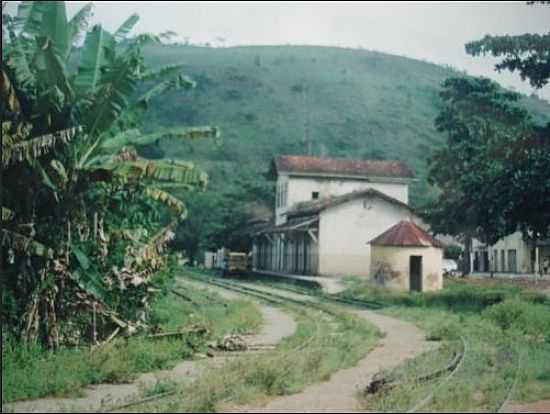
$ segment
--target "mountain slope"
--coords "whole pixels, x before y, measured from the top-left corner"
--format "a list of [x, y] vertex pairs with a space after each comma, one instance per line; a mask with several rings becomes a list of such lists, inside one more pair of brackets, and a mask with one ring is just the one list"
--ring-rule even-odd
[[[415, 171], [419, 180], [411, 189], [411, 203], [418, 206], [430, 195], [425, 179], [427, 157], [444, 139], [433, 126], [440, 104], [438, 94], [439, 85], [447, 77], [457, 75], [457, 71], [421, 61], [369, 51], [337, 48], [300, 46], [279, 46], [212, 48], [174, 45], [149, 47], [146, 51], [146, 60], [153, 65], [180, 63], [185, 64], [185, 72], [199, 83], [193, 92], [173, 92], [152, 103], [146, 122], [147, 127], [207, 124], [221, 126], [224, 143], [219, 147], [206, 143], [183, 144], [163, 143], [162, 148], [167, 157], [199, 160], [213, 172], [213, 177], [224, 177], [219, 168], [231, 168], [235, 165], [251, 171], [265, 170], [270, 159], [277, 154], [307, 154], [337, 157], [403, 160]], [[529, 97], [524, 103], [541, 122], [550, 122], [550, 104]]]

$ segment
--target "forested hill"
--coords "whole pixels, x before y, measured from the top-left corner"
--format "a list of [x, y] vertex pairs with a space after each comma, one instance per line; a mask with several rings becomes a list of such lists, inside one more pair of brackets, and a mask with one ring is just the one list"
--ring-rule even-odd
[[[369, 51], [329, 47], [277, 46], [215, 48], [171, 45], [146, 49], [146, 59], [151, 65], [185, 64], [185, 72], [199, 84], [192, 92], [173, 92], [153, 102], [148, 113], [146, 125], [152, 129], [158, 126], [201, 125], [206, 124], [222, 127], [223, 143], [218, 148], [211, 143], [191, 144], [162, 143], [162, 147], [167, 157], [199, 160], [217, 177], [216, 171], [232, 162], [241, 168], [264, 169], [275, 154], [301, 154], [370, 159], [398, 159], [407, 163], [421, 180], [412, 187], [411, 196], [413, 205], [419, 205], [427, 197], [426, 160], [432, 150], [442, 143], [443, 137], [436, 132], [433, 124], [440, 105], [438, 94], [439, 85], [447, 77], [459, 74], [451, 69], [417, 60]], [[541, 120], [550, 121], [550, 105], [540, 100], [528, 98], [524, 105]], [[205, 161], [225, 161], [215, 163]]]

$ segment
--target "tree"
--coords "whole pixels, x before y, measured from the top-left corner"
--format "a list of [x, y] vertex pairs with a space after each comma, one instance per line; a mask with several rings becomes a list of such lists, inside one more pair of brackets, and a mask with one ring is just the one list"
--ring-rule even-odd
[[[550, 31], [546, 34], [527, 34], [516, 36], [495, 36], [487, 35], [483, 39], [467, 43], [465, 47], [467, 53], [473, 56], [490, 54], [495, 57], [501, 57], [502, 61], [495, 66], [497, 71], [508, 70], [513, 72], [517, 70], [523, 80], [528, 79], [531, 85], [536, 88], [541, 88], [547, 84], [550, 77]], [[546, 6], [550, 6], [550, 2], [544, 2], [531, 2], [532, 4], [537, 3]]]
[[[533, 125], [529, 131], [517, 136], [513, 143], [506, 150], [503, 162], [502, 180], [506, 185], [507, 200], [502, 205], [505, 215], [504, 219], [510, 233], [520, 229], [525, 239], [532, 240], [534, 249], [538, 238], [550, 236], [550, 215], [548, 207], [550, 203], [550, 123], [544, 127]], [[503, 57], [502, 61], [496, 65], [496, 70], [500, 71], [504, 69], [512, 71], [518, 70], [523, 80], [528, 79], [532, 86], [539, 89], [547, 85], [550, 78], [550, 31], [546, 34], [526, 34], [518, 36], [493, 36], [487, 35], [484, 39], [466, 44], [466, 52], [474, 56], [490, 54], [496, 57]], [[529, 5], [538, 4], [550, 7], [550, 1], [530, 1]]]
[[[174, 65], [152, 70], [145, 66], [142, 55], [143, 45], [160, 42], [155, 35], [138, 35], [131, 39], [127, 37], [139, 18], [132, 14], [113, 35], [97, 25], [87, 32], [76, 66], [69, 63], [76, 37], [85, 29], [91, 6], [86, 6], [67, 21], [64, 2], [26, 2], [20, 3], [16, 18], [3, 15], [3, 27], [10, 36], [3, 46], [2, 67], [2, 88], [3, 168], [2, 202], [3, 229], [2, 240], [3, 252], [8, 252], [8, 271], [14, 276], [8, 283], [18, 300], [20, 312], [17, 319], [33, 329], [21, 329], [23, 336], [36, 339], [41, 334], [52, 347], [59, 342], [59, 319], [72, 316], [67, 310], [71, 304], [101, 304], [103, 315], [125, 328], [131, 325], [121, 322], [119, 312], [127, 320], [137, 321], [137, 307], [146, 307], [151, 293], [147, 287], [165, 263], [162, 248], [172, 236], [179, 221], [187, 216], [184, 203], [165, 190], [176, 186], [187, 189], [205, 189], [208, 176], [190, 163], [163, 160], [155, 162], [137, 157], [134, 146], [154, 143], [165, 137], [176, 139], [198, 139], [218, 136], [218, 129], [210, 127], [168, 129], [145, 135], [138, 130], [141, 117], [151, 99], [172, 88], [194, 88], [194, 82], [181, 74], [181, 65]], [[158, 213], [154, 207], [160, 202], [174, 217]], [[75, 289], [64, 289], [70, 282]], [[39, 255], [43, 260], [28, 260]], [[35, 309], [49, 309], [41, 313]]]
[[450, 78], [445, 81], [440, 95], [443, 100], [444, 105], [435, 123], [438, 130], [447, 135], [446, 146], [434, 152], [430, 162], [430, 182], [436, 185], [440, 192], [436, 200], [425, 213], [435, 233], [461, 234], [465, 237], [467, 246], [471, 237], [477, 237], [490, 246], [509, 232], [510, 226], [507, 220], [506, 208], [509, 204], [509, 183], [506, 179], [505, 159], [512, 153], [512, 145], [519, 138], [531, 132], [530, 118], [527, 112], [516, 104], [520, 95], [501, 89], [496, 83], [484, 78]]
[[522, 231], [524, 237], [532, 240], [534, 245], [538, 239], [550, 237], [550, 181], [550, 123], [545, 127], [533, 127], [531, 132], [519, 137], [508, 152], [504, 162], [503, 182], [507, 183], [507, 202], [505, 210], [505, 217], [510, 233], [518, 229]]

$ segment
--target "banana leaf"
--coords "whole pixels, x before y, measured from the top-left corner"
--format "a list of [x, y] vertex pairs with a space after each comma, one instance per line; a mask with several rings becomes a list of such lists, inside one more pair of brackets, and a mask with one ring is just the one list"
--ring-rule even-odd
[[93, 92], [100, 82], [103, 68], [113, 62], [115, 50], [115, 41], [112, 35], [105, 31], [100, 25], [96, 25], [86, 35], [85, 41], [81, 51], [78, 71], [75, 77], [74, 83], [76, 91], [81, 94]]
[[44, 135], [20, 142], [14, 145], [2, 145], [2, 163], [5, 168], [12, 164], [28, 159], [34, 159], [49, 152], [54, 146], [60, 143], [68, 144], [81, 129], [79, 126], [58, 131], [54, 133]]
[[188, 213], [184, 203], [180, 200], [169, 193], [154, 187], [148, 187], [144, 190], [144, 194], [148, 197], [156, 201], [162, 202], [164, 204], [169, 208], [182, 220], [186, 218]]
[[141, 134], [139, 130], [134, 129], [123, 132], [111, 138], [105, 139], [99, 148], [109, 153], [116, 153], [126, 146], [145, 145], [156, 143], [160, 140], [165, 138], [174, 139], [198, 139], [215, 138], [219, 137], [219, 129], [215, 127], [206, 126], [202, 127], [179, 128], [163, 130], [150, 134]]
[[54, 253], [52, 249], [47, 247], [31, 238], [2, 228], [2, 246], [6, 248], [10, 248], [14, 250], [28, 255], [32, 255], [50, 259], [53, 259]]

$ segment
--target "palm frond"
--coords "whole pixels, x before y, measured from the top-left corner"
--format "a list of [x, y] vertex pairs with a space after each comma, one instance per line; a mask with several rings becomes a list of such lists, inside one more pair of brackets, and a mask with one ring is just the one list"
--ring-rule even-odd
[[167, 242], [171, 241], [175, 236], [175, 231], [179, 221], [177, 218], [168, 225], [162, 229], [155, 235], [152, 238], [140, 251], [140, 258], [146, 260], [152, 260], [158, 257], [162, 252]]
[[1, 207], [2, 211], [2, 222], [6, 222], [10, 221], [14, 218], [15, 214], [12, 210], [3, 206]]
[[154, 69], [147, 70], [139, 76], [140, 81], [145, 81], [143, 82], [152, 81], [158, 81], [170, 77], [170, 78], [179, 74], [183, 70], [184, 66], [180, 64], [170, 64], [172, 65], [167, 65], [159, 69]]
[[191, 89], [196, 87], [196, 83], [188, 77], [184, 75], [179, 75], [171, 79], [160, 82], [156, 85], [140, 96], [136, 101], [138, 105], [143, 105], [147, 106], [148, 102], [153, 98], [162, 94], [170, 90], [177, 90], [182, 89], [186, 90]]
[[12, 32], [10, 32], [10, 41], [9, 45], [6, 45], [6, 49], [4, 52], [6, 56], [6, 61], [9, 67], [12, 68], [15, 75], [15, 78], [21, 87], [26, 87], [32, 85], [35, 80], [35, 76], [31, 69], [31, 65], [30, 61], [33, 49], [30, 40], [17, 36]]
[[206, 126], [202, 127], [194, 127], [169, 129], [150, 134], [141, 134], [139, 130], [134, 129], [123, 132], [111, 138], [105, 139], [100, 148], [104, 151], [111, 153], [116, 153], [126, 146], [145, 145], [156, 143], [162, 139], [180, 139], [184, 140], [191, 139], [200, 139], [215, 138], [219, 137], [219, 129], [215, 127]]
[[[66, 71], [65, 64], [55, 46], [47, 37], [41, 37], [37, 39], [38, 45], [37, 52], [33, 60], [33, 64], [36, 68], [37, 72], [37, 80], [49, 94], [53, 98], [58, 91], [62, 93], [62, 99], [67, 100], [71, 99], [74, 93]], [[52, 99], [52, 103], [56, 103], [56, 99]]]
[[60, 143], [69, 143], [81, 129], [79, 126], [58, 131], [57, 132], [40, 136], [11, 145], [2, 145], [2, 164], [4, 168], [12, 164], [28, 159], [33, 159], [47, 153], [55, 146]]
[[105, 131], [109, 129], [112, 124], [129, 105], [129, 99], [136, 89], [135, 65], [138, 64], [131, 59], [121, 57], [116, 59], [113, 63], [105, 67], [98, 85], [93, 101], [93, 106], [88, 109], [85, 122], [88, 128], [89, 135], [93, 136], [99, 131]]
[[2, 229], [2, 246], [28, 255], [32, 255], [50, 259], [53, 258], [54, 254], [53, 250], [29, 237], [4, 229]]
[[6, 71], [2, 67], [1, 75], [0, 94], [2, 113], [4, 116], [4, 110], [12, 113], [16, 114], [20, 112], [20, 105], [19, 100], [17, 96], [16, 91]]
[[67, 19], [65, 2], [59, 1], [49, 1], [45, 2], [47, 5], [42, 13], [42, 20], [40, 26], [41, 32], [40, 30], [41, 36], [45, 37], [52, 42], [53, 49], [60, 58], [64, 61], [70, 50], [71, 46], [69, 42], [70, 36], [70, 30]]
[[114, 37], [117, 42], [119, 42], [125, 39], [128, 35], [131, 30], [132, 30], [139, 20], [139, 15], [135, 14], [133, 14], [114, 32]]
[[44, 14], [47, 12], [51, 2], [35, 1], [21, 1], [18, 7], [17, 14], [14, 20], [15, 29], [24, 36], [29, 38], [33, 38], [40, 35], [42, 30], [42, 22]]
[[[80, 39], [81, 33], [87, 29], [89, 21], [91, 17], [93, 9], [93, 3], [88, 3], [77, 12], [71, 19], [68, 24], [69, 26], [69, 30], [68, 34], [69, 38], [69, 45], [72, 45]], [[68, 53], [66, 57], [68, 57]]]
[[203, 171], [197, 168], [191, 163], [178, 162], [174, 161], [170, 162], [141, 160], [133, 162], [126, 162], [115, 164], [105, 167], [110, 169], [121, 178], [126, 180], [143, 182], [145, 180], [171, 182], [186, 184], [194, 188], [205, 189], [208, 181], [208, 175]]
[[96, 25], [86, 35], [85, 41], [80, 54], [80, 58], [78, 70], [74, 81], [75, 89], [80, 93], [84, 93], [93, 92], [99, 84], [101, 77], [102, 68], [111, 63], [114, 59], [115, 47], [115, 41], [112, 35], [105, 31], [100, 25]]
[[144, 194], [148, 197], [156, 201], [161, 202], [164, 204], [177, 215], [180, 220], [186, 219], [188, 213], [184, 203], [180, 200], [169, 193], [154, 187], [148, 187], [144, 189]]

